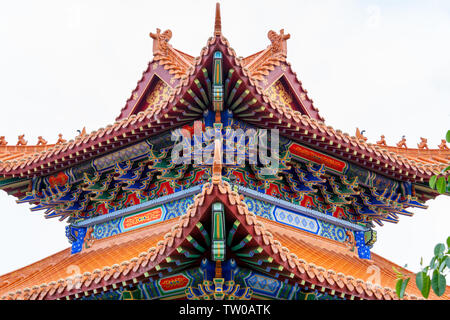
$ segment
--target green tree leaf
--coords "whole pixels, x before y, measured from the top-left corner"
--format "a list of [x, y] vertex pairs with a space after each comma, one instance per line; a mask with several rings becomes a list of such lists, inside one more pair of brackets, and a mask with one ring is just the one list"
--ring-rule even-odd
[[424, 272], [418, 272], [416, 276], [416, 283], [417, 287], [421, 292], [423, 297], [427, 299], [429, 295], [431, 285], [431, 281], [429, 276]]
[[[429, 268], [433, 270], [434, 268], [435, 270], [436, 265], [436, 261], [437, 257], [435, 255], [431, 260], [429, 266]], [[426, 271], [428, 271], [427, 269]]]
[[439, 177], [437, 180], [436, 184], [436, 188], [438, 192], [442, 194], [446, 192], [446, 181], [445, 177]]
[[403, 283], [403, 279], [399, 278], [401, 279], [397, 279], [396, 288], [396, 293], [399, 298], [402, 298], [403, 296], [401, 292], [401, 290]]
[[401, 289], [402, 299], [405, 292], [407, 286], [410, 280], [410, 278], [408, 278], [404, 280], [402, 285]]
[[446, 263], [447, 257], [443, 257], [442, 261], [440, 263], [439, 267], [439, 271], [441, 274], [446, 266]]
[[392, 268], [396, 274], [397, 275], [397, 279], [403, 279], [404, 275], [394, 267], [392, 267]]
[[429, 185], [431, 189], [435, 189], [436, 182], [437, 180], [437, 176], [432, 176], [429, 181]]
[[447, 268], [449, 268], [450, 270], [450, 258], [448, 255], [446, 258], [446, 264]]
[[446, 167], [446, 168], [442, 170], [442, 173], [446, 173], [445, 172], [450, 170], [450, 166]]
[[450, 142], [450, 130], [448, 130], [446, 136], [447, 143], [448, 142]]
[[396, 285], [396, 290], [397, 296], [401, 299], [403, 299], [406, 288], [410, 279], [411, 278], [406, 278], [408, 279], [398, 279]]
[[433, 272], [433, 276], [431, 280], [431, 286], [433, 290], [437, 296], [441, 296], [445, 293], [446, 285], [446, 281], [445, 277], [436, 270]]
[[450, 236], [448, 237], [446, 243], [447, 241], [447, 246], [450, 250]]
[[434, 253], [435, 257], [440, 257], [444, 254], [445, 250], [445, 245], [441, 243], [440, 243], [436, 245], [434, 249]]

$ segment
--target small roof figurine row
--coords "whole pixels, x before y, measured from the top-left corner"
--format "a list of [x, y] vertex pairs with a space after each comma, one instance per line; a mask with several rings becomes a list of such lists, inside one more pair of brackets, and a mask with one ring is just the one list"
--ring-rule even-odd
[[[18, 140], [16, 144], [16, 146], [26, 146], [28, 143], [28, 141], [24, 139], [24, 134], [18, 136]], [[48, 144], [48, 142], [41, 136], [39, 136], [38, 139], [37, 146], [44, 146]], [[5, 136], [0, 136], [0, 146], [6, 146], [8, 143], [5, 138]], [[62, 138], [62, 134], [58, 134], [59, 137], [56, 143], [57, 144], [61, 144], [66, 142], [66, 140]]]
[[[429, 150], [428, 143], [427, 139], [420, 137], [421, 141], [417, 145], [419, 150], [420, 149], [424, 149]], [[358, 127], [356, 130], [356, 137], [358, 140], [366, 142], [368, 137], [364, 137], [363, 132], [364, 134], [365, 130], [360, 131]], [[395, 145], [399, 148], [403, 148], [408, 149], [407, 145], [406, 144], [406, 137], [402, 135], [402, 139]], [[441, 144], [437, 147], [441, 150], [446, 150], [450, 149], [448, 147], [445, 139], [441, 139]], [[388, 146], [384, 135], [381, 135], [380, 139], [381, 140], [376, 142], [377, 145], [382, 146]]]
[[[420, 137], [420, 141], [417, 145], [418, 149], [425, 150], [429, 150], [427, 138]], [[407, 145], [406, 144], [406, 137], [402, 135], [402, 139], [395, 145], [399, 148], [403, 148], [408, 149]], [[443, 140], [442, 138], [441, 143], [438, 147], [441, 150], [447, 150], [449, 149], [444, 138]], [[377, 141], [376, 144], [379, 145], [383, 146], [387, 146], [386, 142], [385, 137], [386, 136], [382, 135], [380, 141]]]

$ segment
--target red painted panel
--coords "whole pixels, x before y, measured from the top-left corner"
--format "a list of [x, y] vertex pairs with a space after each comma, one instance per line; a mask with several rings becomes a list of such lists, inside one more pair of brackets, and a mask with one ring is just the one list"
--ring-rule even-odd
[[164, 291], [171, 291], [179, 289], [186, 287], [189, 282], [189, 279], [183, 275], [177, 275], [175, 276], [170, 277], [162, 279], [161, 279], [159, 283], [161, 287]]
[[346, 167], [346, 163], [337, 159], [331, 157], [313, 150], [300, 145], [295, 143], [294, 143], [288, 148], [291, 154], [316, 163], [319, 164], [324, 164], [327, 168], [343, 173]]
[[153, 221], [160, 219], [161, 219], [162, 214], [162, 210], [161, 208], [157, 208], [137, 215], [125, 218], [123, 223], [124, 229], [127, 229], [140, 225]]

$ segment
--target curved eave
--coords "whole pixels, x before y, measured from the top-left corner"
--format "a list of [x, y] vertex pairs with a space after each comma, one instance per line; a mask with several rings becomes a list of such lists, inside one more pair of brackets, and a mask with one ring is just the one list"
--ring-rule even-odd
[[216, 36], [208, 40], [207, 46], [203, 48], [200, 55], [186, 77], [182, 78], [171, 94], [168, 100], [135, 115], [116, 121], [113, 125], [103, 128], [64, 144], [59, 145], [32, 158], [25, 160], [0, 163], [0, 175], [7, 177], [29, 177], [49, 174], [58, 171], [152, 136], [164, 131], [180, 126], [197, 118], [182, 116], [186, 108], [178, 101], [187, 95], [187, 90], [194, 86], [193, 82], [200, 74], [203, 67], [207, 68], [213, 52], [218, 49], [224, 53], [224, 62], [231, 68], [235, 69], [237, 78], [242, 80], [245, 86], [250, 92], [249, 97], [254, 97], [257, 101], [249, 116], [235, 115], [239, 118], [260, 127], [269, 128], [278, 128], [281, 134], [292, 139], [344, 160], [351, 162], [383, 175], [402, 181], [419, 182], [425, 182], [433, 175], [441, 171], [441, 166], [432, 164], [428, 165], [416, 162], [396, 153], [387, 151], [378, 146], [367, 143], [333, 128], [320, 121], [310, 117], [283, 105], [274, 103], [264, 92], [264, 88], [250, 75], [227, 41], [223, 36]]

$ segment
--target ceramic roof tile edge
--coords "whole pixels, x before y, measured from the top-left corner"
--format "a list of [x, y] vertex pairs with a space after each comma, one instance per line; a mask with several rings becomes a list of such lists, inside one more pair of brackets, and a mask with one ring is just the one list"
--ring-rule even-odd
[[414, 161], [415, 158], [421, 160], [421, 157], [426, 160], [433, 164], [439, 165], [448, 164], [450, 161], [450, 150], [434, 149], [401, 148], [395, 146], [379, 146], [380, 148], [385, 150], [389, 152], [392, 152], [396, 154], [401, 158], [412, 160]]
[[[279, 236], [280, 234], [285, 232], [279, 229], [287, 229], [285, 236], [293, 242], [300, 241], [305, 246], [309, 246], [319, 248], [325, 256], [329, 252], [339, 252], [339, 254], [343, 259], [352, 258], [358, 258], [356, 253], [349, 250], [349, 247], [343, 244], [328, 239], [324, 239], [318, 236], [309, 234], [296, 230], [293, 227], [285, 225], [279, 225], [275, 222], [258, 216], [259, 220], [264, 220], [266, 224], [272, 228], [273, 228], [275, 224], [277, 230], [272, 230], [271, 233]], [[396, 276], [392, 271], [391, 267], [395, 267], [407, 277], [414, 277], [414, 273], [376, 254], [372, 253], [372, 258], [369, 260], [364, 260], [360, 262], [366, 262], [370, 265], [378, 265], [382, 267], [381, 275], [382, 273], [383, 282], [395, 280]], [[407, 291], [409, 295], [414, 295], [418, 290], [409, 286]], [[324, 268], [317, 265], [321, 265], [319, 262], [314, 264], [319, 271]], [[430, 294], [430, 299], [435, 299], [439, 297]], [[326, 271], [336, 274], [333, 268]], [[364, 285], [375, 286], [373, 283], [368, 282]], [[304, 259], [300, 259], [305, 265], [309, 265]], [[450, 295], [446, 295], [443, 299], [449, 299]], [[353, 273], [347, 270], [346, 273], [353, 275]], [[347, 260], [347, 263], [352, 263], [352, 260]], [[392, 286], [392, 284], [387, 284], [386, 287]], [[297, 257], [297, 253], [292, 253]], [[280, 238], [284, 241], [285, 241], [285, 238]], [[330, 247], [330, 243], [334, 244]], [[287, 245], [288, 249], [291, 245]], [[324, 241], [327, 240], [328, 244]]]
[[317, 112], [317, 115], [321, 121], [325, 122], [325, 119], [320, 115], [319, 110], [318, 108], [314, 106], [314, 104], [313, 100], [309, 97], [308, 92], [308, 90], [303, 88], [303, 84], [301, 80], [299, 79], [297, 74], [292, 68], [291, 63], [286, 60], [286, 65], [287, 65], [294, 76], [295, 79], [301, 90], [305, 92], [306, 96], [307, 99], [311, 102], [311, 106], [313, 110]]
[[[179, 217], [179, 221], [170, 232], [166, 233], [158, 243], [156, 247], [149, 248], [147, 252], [122, 263], [103, 268], [100, 272], [86, 272], [76, 278], [70, 277], [38, 286], [34, 286], [24, 295], [25, 289], [10, 292], [7, 296], [0, 297], [1, 300], [41, 299], [49, 298], [46, 294], [58, 292], [58, 296], [72, 295], [88, 290], [91, 283], [90, 278], [94, 273], [97, 284], [103, 281], [103, 285], [111, 285], [111, 278], [117, 279], [121, 274], [128, 275], [131, 271], [136, 272], [141, 268], [145, 268], [150, 262], [154, 262], [158, 256], [165, 257], [164, 253], [172, 247], [176, 238], [181, 238], [184, 229], [188, 227], [191, 219], [196, 217], [200, 207], [204, 204], [206, 196], [211, 195], [214, 189], [226, 196], [230, 204], [236, 206], [238, 214], [243, 215], [248, 227], [253, 227], [255, 233], [262, 236], [263, 243], [270, 247], [274, 255], [289, 265], [291, 271], [295, 272], [303, 278], [308, 277], [307, 281], [319, 282], [319, 286], [325, 287], [335, 283], [343, 290], [345, 294], [371, 299], [376, 298], [397, 299], [393, 289], [388, 287], [382, 288], [360, 279], [355, 279], [350, 275], [345, 275], [307, 262], [293, 254], [277, 240], [273, 236], [263, 223], [258, 218], [255, 214], [249, 211], [247, 206], [239, 194], [231, 189], [230, 184], [222, 180], [221, 176], [215, 175], [211, 182], [204, 185], [201, 193], [194, 198], [194, 202], [188, 209], [185, 215]], [[424, 299], [413, 295], [406, 294], [404, 299], [409, 300]]]
[[19, 145], [21, 146], [13, 145], [4, 145], [0, 146], [0, 163], [5, 162], [10, 160], [1, 160], [6, 156], [21, 155], [21, 158], [16, 160], [26, 159], [37, 155], [48, 150], [56, 148], [59, 144], [47, 144], [45, 145]]
[[[195, 61], [195, 58], [186, 53], [174, 48], [169, 44], [167, 39], [167, 48], [165, 53], [159, 50], [155, 50], [155, 43], [156, 39], [154, 39], [154, 46], [153, 59], [149, 62], [146, 70], [142, 73], [142, 77], [137, 83], [136, 87], [131, 93], [124, 106], [121, 110], [119, 114], [116, 119], [117, 120], [125, 118], [125, 113], [129, 107], [129, 103], [134, 99], [134, 95], [138, 93], [140, 85], [144, 82], [146, 77], [152, 72], [152, 67], [155, 62], [160, 64], [166, 70], [172, 75], [173, 79], [180, 79], [184, 78]], [[149, 82], [153, 79], [151, 77], [147, 79]], [[152, 33], [150, 35], [152, 38]]]
[[[42, 274], [36, 271], [44, 271], [47, 275], [51, 273], [51, 269], [61, 267], [70, 273], [76, 269], [68, 270], [74, 265], [71, 259], [78, 256], [70, 254], [70, 247], [50, 256], [23, 267], [0, 276], [0, 295], [4, 295], [8, 291], [14, 291], [30, 285], [30, 279], [36, 278], [41, 279]], [[84, 248], [82, 252], [88, 255], [95, 252], [102, 252], [106, 249], [114, 246], [127, 244], [132, 239], [136, 236], [140, 237], [151, 232], [151, 237], [153, 234], [160, 235], [162, 239], [166, 232], [165, 229], [172, 229], [174, 224], [179, 222], [175, 219], [168, 220], [159, 222], [147, 227], [133, 230], [110, 237], [96, 240], [95, 245], [89, 248]], [[82, 256], [81, 259], [86, 260], [89, 256]], [[57, 281], [55, 277], [52, 281]]]
[[[290, 63], [286, 61], [286, 56], [279, 54], [275, 54], [271, 53], [271, 46], [268, 46], [266, 49], [260, 52], [253, 57], [253, 59], [245, 58], [240, 58], [243, 66], [247, 69], [250, 76], [255, 82], [260, 82], [264, 80], [266, 76], [277, 67], [284, 63], [287, 65], [295, 80], [296, 84], [303, 93], [304, 91], [306, 99], [310, 102], [312, 111], [315, 111], [316, 115], [321, 121], [325, 121], [323, 117], [320, 114], [318, 108], [315, 107], [312, 99], [308, 95], [308, 91], [303, 88], [303, 84], [298, 78], [297, 73], [293, 71]], [[303, 108], [308, 112], [308, 107], [301, 102]], [[270, 96], [267, 98], [271, 100]], [[311, 119], [313, 117], [310, 115]]]

